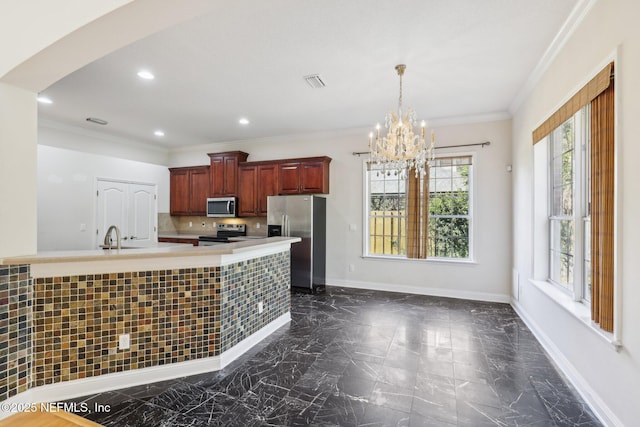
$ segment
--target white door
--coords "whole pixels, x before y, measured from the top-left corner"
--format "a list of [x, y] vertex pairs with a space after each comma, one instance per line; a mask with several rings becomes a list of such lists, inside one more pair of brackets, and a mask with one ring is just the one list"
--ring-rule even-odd
[[128, 233], [129, 245], [138, 246], [149, 246], [157, 241], [156, 217], [157, 219], [155, 189], [155, 185], [139, 184], [129, 184], [129, 198]]
[[[97, 246], [103, 245], [106, 232], [111, 225], [117, 226], [120, 230], [122, 246], [130, 246], [143, 247], [151, 245], [157, 242], [157, 232], [156, 223], [157, 219], [156, 186], [152, 184], [144, 184], [104, 180], [98, 179], [97, 184], [97, 234], [96, 238]], [[115, 240], [115, 231], [112, 236]]]
[[[97, 187], [97, 246], [103, 245], [106, 231], [111, 225], [115, 225], [122, 231], [126, 229], [128, 218], [128, 203], [127, 199], [128, 195], [128, 183], [98, 180]], [[115, 232], [112, 237], [115, 239]]]

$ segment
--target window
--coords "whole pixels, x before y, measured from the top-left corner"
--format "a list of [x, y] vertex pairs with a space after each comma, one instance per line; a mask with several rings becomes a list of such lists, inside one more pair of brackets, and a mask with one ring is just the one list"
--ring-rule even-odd
[[583, 108], [549, 134], [549, 183], [549, 280], [571, 293], [576, 300], [587, 300], [590, 293], [589, 275], [590, 267], [590, 257], [588, 247], [590, 241], [589, 214], [589, 158], [588, 153], [589, 141], [589, 106]]
[[385, 173], [379, 165], [371, 165], [367, 173], [367, 179], [369, 191], [368, 209], [369, 249], [369, 255], [406, 255], [406, 181], [400, 178], [400, 174]]
[[464, 157], [444, 158], [436, 159], [430, 170], [429, 191], [429, 245], [428, 256], [443, 258], [469, 258], [471, 218], [470, 193], [470, 183], [471, 157]]
[[[471, 202], [472, 180], [472, 156], [460, 156], [458, 157], [439, 157], [430, 168], [428, 185], [429, 191], [428, 246], [428, 258], [471, 259], [471, 237], [472, 221]], [[366, 204], [367, 226], [367, 237], [365, 256], [383, 256], [407, 258], [407, 180], [396, 173], [384, 171], [382, 165], [368, 164], [366, 172], [367, 196]]]
[[[614, 62], [608, 64], [582, 88], [532, 132], [534, 146], [544, 140], [534, 151], [534, 183], [549, 183], [541, 187], [534, 185], [534, 228], [547, 228], [548, 233], [534, 233], [534, 254], [540, 254], [539, 250], [544, 250], [549, 257], [534, 255], [534, 275], [546, 275], [549, 281], [565, 289], [577, 300], [591, 304], [591, 320], [605, 332], [613, 332], [615, 322], [620, 318], [614, 307], [615, 279], [616, 273], [615, 252], [616, 189], [615, 180], [615, 93]], [[540, 175], [542, 163], [546, 170]], [[548, 162], [543, 160], [548, 152]]]

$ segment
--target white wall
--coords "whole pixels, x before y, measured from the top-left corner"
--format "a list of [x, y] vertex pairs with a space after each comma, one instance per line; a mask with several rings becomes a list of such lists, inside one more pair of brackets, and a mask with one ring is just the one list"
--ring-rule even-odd
[[[197, 147], [187, 151], [171, 152], [170, 166], [182, 166], [208, 164], [207, 152], [242, 150], [250, 154], [248, 161], [327, 155], [332, 158], [331, 167], [330, 193], [327, 197], [327, 275], [329, 284], [382, 288], [391, 290], [508, 301], [510, 292], [511, 274], [511, 176], [505, 169], [511, 158], [511, 122], [504, 121], [450, 126], [436, 128], [437, 145], [456, 145], [490, 141], [491, 145], [485, 148], [476, 147], [457, 150], [476, 154], [475, 235], [475, 264], [468, 264], [436, 262], [363, 259], [363, 157], [352, 156], [353, 151], [367, 151], [367, 130], [360, 129], [340, 134], [320, 134], [237, 142]], [[349, 224], [356, 224], [356, 232], [349, 231]], [[356, 271], [348, 272], [348, 264], [353, 264]]]
[[36, 244], [36, 115], [37, 110], [35, 94], [0, 82], [0, 257], [27, 255], [35, 252]]
[[[105, 1], [67, 0], [52, 2], [48, 0], [31, 0], [27, 2], [20, 0], [3, 0], [2, 5], [2, 16], [0, 28], [0, 49], [3, 53], [0, 57], [0, 76], [4, 75], [14, 67], [69, 33], [97, 18], [132, 0], [111, 0]], [[19, 35], [20, 43], [14, 42]]]
[[[100, 178], [156, 184], [158, 189], [158, 212], [169, 212], [169, 173], [167, 167], [125, 159], [76, 151], [43, 145], [39, 145], [37, 150], [38, 160], [37, 174], [38, 198], [38, 251], [89, 249], [94, 248], [96, 243], [96, 179]], [[47, 133], [38, 137], [47, 140]], [[81, 224], [85, 225], [85, 231], [81, 231]]]
[[[518, 307], [528, 321], [532, 324], [575, 382], [600, 413], [612, 425], [637, 425], [640, 414], [640, 393], [637, 386], [640, 382], [640, 309], [640, 264], [636, 259], [640, 230], [637, 222], [640, 217], [640, 170], [637, 165], [640, 149], [637, 139], [640, 134], [640, 49], [640, 26], [636, 23], [640, 12], [640, 3], [635, 0], [598, 0], [594, 5], [527, 98], [515, 113], [513, 121], [514, 201], [514, 268], [520, 276], [520, 291]], [[620, 322], [616, 325], [624, 348], [618, 354], [609, 343], [550, 299], [527, 280], [532, 277], [532, 257], [534, 242], [532, 231], [533, 150], [531, 132], [547, 117], [606, 64], [617, 49], [619, 55], [616, 62], [617, 122], [616, 135], [618, 171], [617, 180], [618, 213], [617, 250], [618, 273], [616, 286], [617, 296], [622, 301], [618, 313]]]

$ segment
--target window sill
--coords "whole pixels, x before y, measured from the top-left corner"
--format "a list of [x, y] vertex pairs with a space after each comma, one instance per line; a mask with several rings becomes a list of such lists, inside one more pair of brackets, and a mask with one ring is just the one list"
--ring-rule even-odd
[[418, 263], [435, 263], [450, 264], [473, 265], [477, 265], [478, 263], [471, 259], [458, 259], [438, 258], [416, 259], [412, 259], [403, 257], [399, 257], [376, 255], [363, 255], [362, 258], [365, 259], [370, 259], [392, 261], [396, 261]]
[[620, 351], [622, 347], [620, 341], [616, 340], [613, 334], [603, 330], [596, 324], [591, 321], [591, 315], [589, 307], [581, 302], [573, 300], [571, 296], [556, 286], [546, 281], [530, 279], [529, 281], [538, 289], [566, 311], [577, 319], [590, 330], [613, 346], [616, 351]]

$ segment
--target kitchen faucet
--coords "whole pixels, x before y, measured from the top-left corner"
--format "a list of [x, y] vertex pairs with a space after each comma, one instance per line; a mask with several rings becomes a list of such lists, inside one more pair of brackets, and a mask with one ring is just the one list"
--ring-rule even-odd
[[111, 225], [107, 230], [106, 234], [104, 238], [104, 245], [109, 247], [107, 248], [112, 249], [112, 245], [113, 241], [111, 235], [114, 229], [116, 233], [116, 240], [117, 244], [116, 247], [119, 251], [121, 248], [121, 239], [120, 232], [119, 228], [115, 225]]

